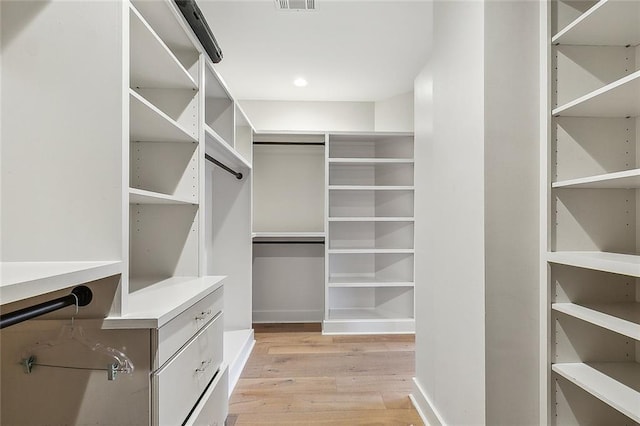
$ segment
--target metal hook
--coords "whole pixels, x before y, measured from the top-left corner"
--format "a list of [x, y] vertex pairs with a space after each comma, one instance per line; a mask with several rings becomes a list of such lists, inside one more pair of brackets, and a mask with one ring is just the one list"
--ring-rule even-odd
[[77, 314], [78, 314], [79, 310], [79, 301], [78, 296], [74, 293], [72, 291], [71, 295], [74, 297], [75, 301], [75, 312], [71, 317], [71, 324], [73, 327], [74, 323], [74, 319]]

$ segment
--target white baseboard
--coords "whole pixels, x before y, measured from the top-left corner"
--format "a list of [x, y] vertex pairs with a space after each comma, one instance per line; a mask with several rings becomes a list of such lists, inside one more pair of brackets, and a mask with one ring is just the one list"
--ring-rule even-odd
[[430, 426], [447, 426], [435, 407], [431, 402], [415, 377], [413, 379], [413, 390], [410, 396], [412, 403], [418, 412], [425, 425]]
[[248, 330], [228, 331], [225, 332], [225, 361], [229, 366], [229, 371], [228, 394], [231, 395], [241, 375], [243, 369], [250, 355], [255, 344], [253, 329], [246, 329]]
[[269, 311], [265, 310], [254, 310], [252, 314], [252, 319], [253, 323], [297, 323], [320, 322], [322, 321], [324, 313], [322, 310], [284, 310], [280, 311], [274, 310]]

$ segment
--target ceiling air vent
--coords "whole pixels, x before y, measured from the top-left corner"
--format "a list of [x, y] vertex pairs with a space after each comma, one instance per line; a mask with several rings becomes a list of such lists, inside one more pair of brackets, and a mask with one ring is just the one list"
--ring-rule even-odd
[[315, 10], [315, 0], [275, 0], [276, 8], [280, 10], [292, 10], [296, 11]]

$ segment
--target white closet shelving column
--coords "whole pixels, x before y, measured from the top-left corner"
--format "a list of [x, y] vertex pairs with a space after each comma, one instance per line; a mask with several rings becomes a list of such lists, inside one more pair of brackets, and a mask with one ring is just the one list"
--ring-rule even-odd
[[323, 329], [325, 333], [338, 333], [413, 332], [415, 327], [413, 290], [414, 286], [414, 219], [413, 214], [414, 186], [413, 134], [329, 134], [328, 139], [327, 169], [328, 173], [327, 191], [328, 205], [326, 259], [326, 297]]
[[543, 360], [541, 421], [550, 424], [595, 424], [624, 425], [640, 423], [640, 199], [640, 124], [640, 1], [601, 0], [589, 2], [551, 2], [541, 32], [547, 35], [542, 49], [548, 53], [548, 68], [542, 71], [551, 77], [548, 87], [549, 103], [544, 106], [549, 128], [549, 140], [542, 143], [543, 173], [543, 235], [549, 235], [543, 246], [544, 275], [542, 284], [543, 340], [541, 345]]

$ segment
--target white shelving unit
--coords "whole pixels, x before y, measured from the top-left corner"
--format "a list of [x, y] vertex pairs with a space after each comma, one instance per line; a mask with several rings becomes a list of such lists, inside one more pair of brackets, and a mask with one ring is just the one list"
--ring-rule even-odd
[[[50, 374], [38, 374], [26, 383], [13, 358], [20, 347], [54, 334], [62, 321], [68, 321], [69, 309], [2, 331], [2, 424], [57, 423], [163, 424], [200, 423], [205, 419], [188, 418], [191, 412], [208, 414], [207, 422], [225, 420], [228, 395], [253, 345], [250, 302], [246, 301], [251, 288], [251, 166], [250, 149], [253, 130], [173, 1], [134, 0], [122, 2], [53, 2], [42, 8], [28, 2], [2, 2], [2, 30], [12, 31], [12, 41], [2, 40], [3, 103], [2, 192], [2, 255], [0, 295], [3, 310], [11, 311], [66, 293], [70, 287], [87, 283], [95, 298], [77, 317], [90, 335], [130, 354], [137, 368], [131, 378], [107, 386], [87, 369], [76, 382], [78, 391], [45, 397], [60, 409], [41, 414], [25, 407], [26, 400], [39, 401], [40, 391], [56, 385]], [[205, 152], [244, 175], [242, 182], [221, 169], [205, 166]], [[195, 380], [189, 362], [211, 359], [211, 367]], [[172, 376], [181, 378], [179, 391], [168, 386]], [[229, 347], [223, 349], [223, 332], [232, 330]], [[69, 365], [79, 360], [81, 355], [67, 354]], [[6, 112], [30, 110], [24, 118]], [[40, 171], [27, 173], [24, 164]]]
[[413, 290], [414, 284], [414, 238], [413, 197], [414, 183], [413, 138], [412, 134], [328, 134], [327, 164], [327, 233], [325, 277], [325, 317], [322, 328], [325, 333], [412, 333], [415, 327]]
[[253, 171], [251, 154], [246, 151], [246, 144], [250, 147], [254, 132], [253, 126], [242, 111], [212, 63], [208, 59], [203, 63], [204, 101], [204, 137], [206, 154], [242, 175], [240, 179], [207, 160], [204, 166], [205, 192], [203, 196], [206, 204], [205, 233], [206, 274], [226, 276], [225, 287], [224, 362], [229, 365], [228, 394], [232, 392], [253, 347], [252, 311], [251, 294], [252, 289], [251, 226]]
[[548, 272], [541, 283], [544, 338], [541, 343], [543, 358], [541, 422], [556, 425], [589, 423], [594, 424], [625, 425], [640, 423], [640, 250], [640, 42], [640, 1], [601, 0], [582, 4], [558, 1], [548, 7], [546, 50], [549, 54], [549, 89], [549, 100], [544, 113], [548, 118], [548, 141], [542, 143], [543, 173], [543, 231], [543, 261]]

